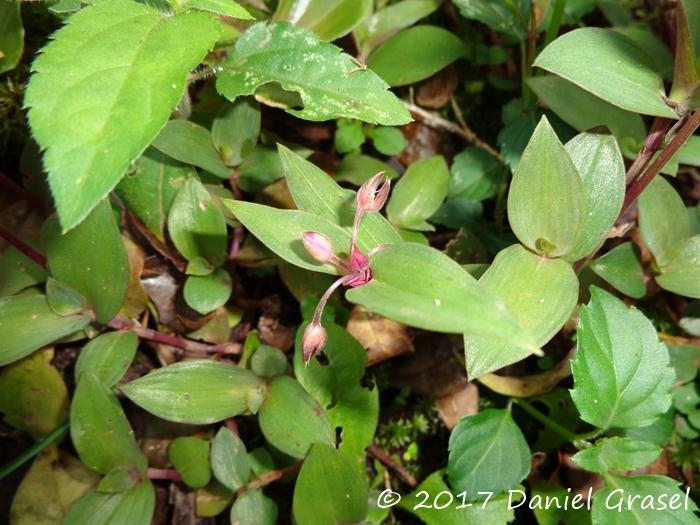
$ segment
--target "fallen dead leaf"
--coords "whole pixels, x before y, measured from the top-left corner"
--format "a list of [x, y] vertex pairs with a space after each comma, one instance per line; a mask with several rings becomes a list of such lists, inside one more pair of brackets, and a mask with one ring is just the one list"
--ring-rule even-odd
[[413, 343], [407, 334], [405, 326], [395, 321], [387, 319], [371, 312], [360, 306], [355, 306], [352, 310], [347, 325], [347, 330], [354, 337], [367, 349], [367, 361], [366, 366], [370, 366], [402, 354], [414, 351]]
[[463, 417], [477, 414], [479, 410], [479, 394], [478, 387], [473, 383], [465, 383], [462, 388], [457, 388], [450, 394], [435, 399], [436, 406], [440, 417], [447, 428], [451, 430], [459, 421]]

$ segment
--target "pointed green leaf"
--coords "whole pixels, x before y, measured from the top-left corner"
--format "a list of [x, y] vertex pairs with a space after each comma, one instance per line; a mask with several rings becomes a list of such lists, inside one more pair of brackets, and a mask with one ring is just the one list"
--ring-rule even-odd
[[661, 269], [661, 274], [655, 277], [657, 283], [663, 288], [670, 291], [687, 297], [700, 298], [700, 235], [695, 235], [682, 244], [682, 250], [678, 256]]
[[42, 266], [31, 260], [25, 255], [13, 246], [7, 246], [0, 256], [0, 297], [4, 297], [12, 295], [31, 286], [45, 281], [47, 277], [47, 272]]
[[24, 47], [24, 28], [22, 22], [19, 0], [11, 0], [0, 3], [0, 74], [13, 69], [20, 61]]
[[690, 222], [684, 204], [679, 194], [663, 176], [656, 176], [638, 198], [639, 218], [639, 225], [643, 240], [647, 245], [654, 256], [657, 264], [662, 267], [668, 264], [680, 254], [686, 241], [690, 235]]
[[455, 155], [450, 170], [450, 177], [448, 193], [448, 199], [462, 198], [479, 202], [497, 195], [498, 186], [504, 178], [505, 167], [494, 157], [480, 148], [470, 147]]
[[238, 19], [241, 20], [253, 20], [254, 18], [246, 9], [237, 3], [230, 0], [186, 0], [186, 7], [188, 8], [210, 12], [215, 14]]
[[[280, 144], [278, 147], [289, 190], [295, 202], [300, 210], [316, 214], [344, 227], [350, 232], [356, 208], [355, 201], [355, 194], [341, 187], [322, 170]], [[391, 224], [380, 213], [369, 213], [363, 218], [358, 236], [358, 245], [363, 250], [368, 251], [379, 245], [400, 242], [401, 238]]]
[[668, 409], [671, 403], [671, 389], [675, 375], [669, 364], [668, 352], [664, 344], [659, 341], [653, 325], [641, 312], [626, 307], [622, 302], [603, 290], [591, 287], [591, 301], [580, 309], [580, 322], [578, 332], [578, 352], [571, 365], [574, 379], [574, 387], [571, 391], [572, 398], [584, 420], [602, 429], [636, 427], [650, 424]]
[[319, 121], [341, 117], [352, 118], [385, 125], [405, 124], [411, 120], [409, 112], [395, 96], [387, 90], [388, 86], [374, 73], [368, 70], [361, 70], [349, 55], [343, 54], [339, 48], [321, 41], [313, 33], [286, 23], [261, 23], [250, 27], [238, 41], [234, 50], [224, 64], [224, 70], [217, 79], [217, 89], [230, 101], [239, 96], [254, 94], [258, 87], [273, 83], [288, 91], [297, 92], [304, 104], [303, 109], [287, 110], [291, 114], [308, 120]]
[[31, 435], [37, 441], [42, 439], [67, 419], [69, 403], [67, 387], [60, 372], [51, 363], [54, 353], [52, 349], [45, 349], [0, 369], [0, 412], [5, 423]]
[[128, 421], [116, 397], [104, 383], [91, 373], [86, 372], [81, 375], [75, 391], [70, 413], [72, 441], [82, 461], [92, 469], [104, 474], [116, 467], [133, 465], [144, 475], [147, 465], [147, 459], [140, 450]]
[[419, 160], [411, 164], [395, 186], [386, 208], [387, 216], [394, 225], [404, 229], [423, 231], [433, 231], [435, 227], [425, 221], [436, 212], [446, 197], [450, 178], [450, 174], [447, 164], [442, 156], [437, 155]]
[[542, 117], [521, 157], [513, 176], [508, 199], [508, 218], [514, 233], [523, 244], [536, 253], [542, 253], [550, 257], [557, 257], [569, 254], [576, 246], [584, 227], [587, 214], [585, 191], [580, 175], [546, 118]]
[[135, 333], [126, 331], [118, 331], [101, 334], [88, 343], [81, 351], [75, 366], [75, 378], [77, 382], [83, 372], [91, 372], [107, 386], [112, 387], [120, 380], [131, 364], [136, 354], [138, 343], [138, 338]]
[[333, 445], [335, 441], [335, 435], [324, 410], [304, 389], [298, 382], [287, 376], [279, 376], [271, 380], [267, 397], [260, 408], [259, 419], [260, 426], [263, 434], [270, 444], [284, 453], [296, 458], [303, 458], [314, 443], [323, 443], [329, 445]]
[[[224, 205], [230, 209], [241, 223], [256, 237], [271, 250], [283, 259], [297, 266], [314, 271], [334, 274], [338, 274], [338, 269], [328, 264], [320, 264], [307, 253], [302, 241], [303, 234], [308, 231], [314, 231], [324, 234], [330, 239], [336, 254], [348, 253], [351, 241], [350, 234], [342, 228], [318, 215], [308, 212], [293, 210], [284, 210], [241, 201], [235, 201], [224, 199]], [[284, 224], [284, 229], [278, 226]]]
[[528, 475], [530, 468], [530, 450], [519, 428], [512, 418], [509, 410], [488, 409], [475, 415], [462, 418], [452, 431], [449, 442], [449, 453], [447, 471], [450, 486], [457, 491], [466, 491], [468, 500], [483, 499], [484, 494], [479, 496], [478, 491], [494, 493], [511, 489]]
[[367, 515], [368, 491], [364, 476], [353, 460], [331, 446], [320, 443], [313, 446], [304, 462], [296, 483], [293, 500], [293, 513], [295, 522], [301, 525], [334, 525], [340, 523], [362, 523]]
[[590, 268], [600, 277], [624, 294], [637, 299], [642, 298], [646, 293], [646, 287], [642, 265], [635, 245], [630, 242], [624, 242], [590, 263]]
[[2, 343], [0, 350], [0, 366], [14, 362], [26, 356], [45, 345], [62, 338], [86, 327], [90, 322], [89, 316], [84, 314], [64, 316], [56, 314], [49, 306], [45, 296], [39, 295], [20, 296], [22, 295], [0, 299], [0, 339]]
[[697, 515], [698, 507], [689, 496], [689, 488], [681, 491], [676, 480], [664, 476], [646, 475], [629, 477], [625, 476], [609, 475], [605, 477], [606, 487], [594, 494], [591, 515], [593, 523], [604, 523], [608, 525], [646, 525], [652, 523], [659, 523], [659, 516], [665, 525], [696, 525], [698, 521]]
[[209, 441], [194, 437], [185, 436], [175, 438], [170, 444], [168, 448], [168, 456], [174, 467], [180, 474], [184, 482], [191, 488], [200, 488], [206, 486], [209, 482], [212, 474], [209, 459]]
[[205, 128], [193, 122], [185, 120], [170, 120], [151, 144], [154, 148], [181, 162], [199, 167], [221, 178], [229, 178], [230, 170], [224, 163], [214, 147], [211, 133]]
[[690, 2], [682, 1], [677, 4], [675, 32], [676, 36], [675, 49], [675, 61], [674, 76], [669, 98], [685, 105], [689, 105], [689, 99], [694, 96], [700, 85], [700, 72], [698, 71], [697, 54], [700, 50], [695, 47], [692, 29], [696, 29], [697, 21], [691, 25], [688, 15], [697, 14], [697, 8], [689, 6]]
[[[431, 76], [466, 54], [467, 48], [460, 38], [453, 33], [441, 27], [426, 25], [418, 25], [399, 32], [377, 48], [368, 59], [367, 66], [391, 86], [401, 86], [416, 83]], [[400, 58], [409, 54], [411, 58], [410, 67], [406, 67], [406, 63]]]
[[143, 480], [126, 492], [112, 493], [107, 493], [92, 491], [88, 493], [71, 507], [63, 521], [62, 525], [84, 525], [88, 523], [92, 525], [151, 525], [155, 506], [155, 490], [150, 480]]
[[329, 42], [337, 39], [347, 34], [372, 12], [372, 0], [280, 0], [272, 20], [291, 22], [297, 26], [311, 30], [323, 40]]
[[225, 103], [217, 114], [212, 125], [212, 140], [214, 146], [227, 166], [237, 166], [246, 159], [256, 145], [260, 131], [260, 109], [258, 104], [249, 98], [241, 98], [232, 103]]
[[196, 311], [205, 315], [215, 310], [227, 302], [231, 294], [232, 288], [232, 282], [230, 274], [225, 270], [218, 268], [213, 273], [204, 276], [190, 275], [185, 282], [183, 294], [188, 305]]
[[404, 323], [428, 330], [451, 333], [466, 333], [499, 339], [529, 352], [536, 352], [538, 347], [529, 334], [524, 334], [516, 319], [505, 304], [490, 293], [453, 260], [433, 248], [413, 243], [394, 244], [375, 254], [370, 261], [374, 279], [367, 284], [349, 290], [345, 295], [349, 300], [377, 313]]
[[651, 66], [648, 57], [630, 38], [608, 29], [588, 27], [574, 30], [559, 37], [546, 47], [535, 60], [534, 65], [562, 77], [614, 105], [631, 112], [670, 118], [677, 118], [676, 114], [663, 100], [664, 95], [663, 78]]
[[33, 73], [27, 88], [25, 103], [29, 108], [29, 121], [36, 139], [45, 152], [44, 159], [62, 228], [68, 230], [76, 226], [116, 185], [128, 167], [145, 149], [166, 123], [172, 110], [182, 97], [188, 72], [199, 63], [218, 37], [219, 29], [213, 16], [203, 13], [187, 13], [171, 16], [146, 5], [126, 0], [109, 0], [90, 5], [73, 15], [33, 63]]
[[[523, 333], [529, 334], [540, 347], [548, 342], [562, 327], [572, 314], [578, 300], [579, 282], [571, 264], [559, 259], [549, 259], [532, 253], [517, 243], [501, 251], [478, 283], [508, 306], [517, 319]], [[501, 340], [466, 334], [464, 338], [465, 354], [468, 376], [472, 379], [523, 359], [533, 352], [515, 347]]]
[[588, 471], [606, 474], [609, 470], [626, 471], [645, 466], [654, 461], [660, 455], [661, 449], [657, 444], [641, 441], [636, 441], [629, 438], [613, 437], [599, 440], [594, 446], [580, 451], [573, 456], [572, 460], [577, 464]]
[[234, 524], [261, 525], [276, 525], [277, 521], [278, 512], [276, 503], [272, 500], [264, 495], [261, 489], [248, 489], [236, 498], [231, 509], [230, 516], [230, 522]]
[[461, 15], [466, 18], [476, 20], [487, 25], [494, 31], [507, 34], [513, 36], [522, 41], [526, 35], [525, 21], [518, 11], [518, 4], [514, 2], [506, 0], [453, 0]]
[[45, 222], [42, 232], [42, 239], [46, 249], [48, 264], [52, 274], [56, 279], [68, 285], [87, 298], [98, 322], [106, 323], [117, 314], [125, 299], [129, 277], [129, 262], [121, 235], [108, 201], [104, 200], [97, 205], [83, 222], [68, 233], [62, 234], [58, 220], [54, 216]]
[[87, 308], [87, 301], [82, 295], [69, 286], [49, 276], [46, 283], [46, 293], [47, 301], [52, 310], [59, 315], [64, 316], [80, 314], [84, 312]]
[[189, 260], [203, 258], [214, 266], [219, 266], [225, 261], [227, 244], [225, 218], [211, 195], [203, 185], [195, 177], [187, 180], [177, 193], [171, 206], [168, 218], [168, 230], [175, 246], [182, 255]]
[[121, 391], [135, 403], [157, 416], [170, 421], [192, 424], [208, 424], [241, 414], [256, 413], [265, 395], [265, 384], [256, 376], [247, 370], [223, 363], [200, 359], [180, 362], [159, 369], [120, 387]]
[[223, 426], [217, 433], [212, 443], [211, 452], [211, 463], [213, 472], [218, 481], [231, 490], [236, 491], [247, 483], [250, 473], [250, 463], [245, 446], [241, 439], [227, 428]]
[[625, 193], [625, 165], [616, 140], [612, 136], [583, 133], [566, 143], [565, 148], [580, 176], [585, 196], [587, 213], [584, 218], [581, 234], [571, 252], [565, 258], [570, 261], [575, 261], [590, 254], [603, 242], [616, 220], [621, 210]]

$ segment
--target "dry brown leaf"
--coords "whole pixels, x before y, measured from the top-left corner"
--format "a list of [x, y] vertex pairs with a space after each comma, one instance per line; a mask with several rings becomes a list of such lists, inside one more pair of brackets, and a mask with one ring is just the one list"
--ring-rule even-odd
[[385, 318], [370, 312], [360, 306], [355, 306], [352, 310], [347, 325], [347, 330], [354, 337], [367, 349], [367, 361], [366, 366], [371, 366], [375, 364], [405, 353], [414, 351], [413, 343], [407, 334], [406, 327], [400, 323]]
[[451, 430], [458, 422], [463, 417], [477, 414], [479, 410], [479, 394], [478, 387], [472, 383], [466, 383], [463, 388], [459, 388], [447, 395], [435, 399], [437, 409], [440, 417], [447, 428]]
[[459, 78], [453, 66], [448, 66], [424, 81], [418, 86], [416, 97], [416, 102], [421, 106], [433, 109], [441, 108], [449, 103], [459, 83]]

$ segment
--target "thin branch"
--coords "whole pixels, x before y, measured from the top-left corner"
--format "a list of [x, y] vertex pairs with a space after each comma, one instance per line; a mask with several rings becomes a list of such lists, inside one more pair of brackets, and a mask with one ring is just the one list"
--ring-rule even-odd
[[482, 140], [462, 121], [459, 126], [443, 118], [437, 113], [428, 111], [410, 102], [404, 102], [405, 106], [426, 125], [435, 129], [441, 129], [461, 137], [471, 144], [484, 150], [496, 158], [504, 164], [505, 160], [498, 151]]
[[302, 463], [300, 462], [281, 469], [269, 471], [264, 473], [252, 481], [245, 487], [238, 490], [238, 495], [248, 489], [259, 489], [273, 482], [289, 475], [295, 474], [301, 467]]
[[402, 466], [394, 461], [389, 454], [381, 449], [373, 442], [367, 449], [368, 453], [377, 459], [391, 470], [395, 472], [402, 480], [405, 483], [412, 488], [418, 487], [418, 481]]
[[4, 226], [0, 225], [0, 237], [13, 246], [31, 260], [45, 269], [47, 266], [47, 261], [45, 257], [28, 244], [5, 228]]
[[150, 466], [147, 470], [147, 478], [151, 480], [165, 480], [169, 481], [178, 482], [183, 481], [178, 471], [174, 469], [170, 469], [150, 468]]

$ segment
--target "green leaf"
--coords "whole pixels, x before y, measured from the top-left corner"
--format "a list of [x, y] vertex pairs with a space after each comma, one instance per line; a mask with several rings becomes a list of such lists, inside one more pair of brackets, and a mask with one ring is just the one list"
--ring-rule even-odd
[[646, 285], [644, 279], [644, 274], [638, 251], [632, 242], [624, 242], [590, 263], [590, 268], [599, 276], [625, 295], [638, 299], [643, 297], [646, 293]]
[[0, 410], [4, 423], [29, 434], [37, 441], [43, 438], [67, 419], [69, 402], [67, 387], [60, 372], [50, 363], [54, 355], [53, 350], [45, 349], [0, 369]]
[[183, 94], [187, 73], [198, 64], [217, 39], [220, 30], [213, 16], [202, 13], [187, 13], [170, 16], [154, 8], [127, 0], [114, 0], [90, 5], [73, 15], [34, 62], [25, 100], [34, 137], [45, 152], [44, 161], [63, 231], [75, 227], [117, 184], [130, 164], [142, 153], [163, 127]]
[[82, 461], [95, 471], [105, 474], [116, 467], [134, 465], [143, 476], [147, 467], [147, 459], [140, 450], [128, 421], [116, 397], [107, 386], [91, 373], [86, 372], [81, 375], [76, 388], [70, 411], [72, 441]]
[[347, 34], [372, 12], [372, 0], [280, 0], [272, 20], [290, 22], [297, 26], [311, 30], [322, 40], [330, 42]]
[[336, 180], [341, 181], [348, 182], [356, 186], [359, 186], [380, 171], [384, 171], [387, 178], [392, 179], [398, 177], [397, 171], [389, 164], [369, 155], [364, 155], [356, 152], [345, 156], [337, 167], [336, 172]]
[[241, 439], [235, 434], [225, 427], [221, 427], [217, 433], [212, 443], [211, 452], [211, 463], [213, 472], [218, 481], [231, 490], [236, 491], [247, 483], [250, 473], [250, 463], [245, 446]]
[[661, 269], [662, 273], [655, 278], [657, 282], [662, 288], [687, 297], [700, 298], [700, 235], [695, 235], [682, 244], [682, 250], [674, 259]]
[[629, 477], [609, 475], [605, 477], [606, 487], [594, 494], [591, 516], [594, 523], [604, 523], [608, 525], [646, 525], [650, 523], [658, 523], [659, 517], [663, 516], [663, 523], [670, 525], [695, 525], [698, 519], [694, 512], [699, 509], [689, 496], [688, 489], [681, 491], [678, 486], [678, 482], [665, 476], [646, 475]]
[[631, 470], [645, 466], [654, 461], [660, 455], [661, 449], [657, 444], [641, 441], [636, 441], [629, 438], [611, 437], [599, 440], [594, 446], [581, 450], [572, 457], [573, 461], [581, 467], [589, 471], [605, 474], [610, 470], [625, 471]]
[[433, 231], [434, 227], [426, 221], [440, 206], [447, 195], [450, 176], [449, 170], [444, 158], [438, 155], [419, 160], [411, 164], [396, 185], [386, 208], [388, 218], [395, 225], [401, 228], [422, 231]]
[[452, 431], [449, 442], [449, 454], [447, 468], [448, 479], [452, 488], [458, 491], [466, 491], [468, 500], [483, 499], [483, 494], [479, 496], [478, 491], [499, 492], [511, 489], [528, 475], [530, 468], [530, 450], [519, 428], [512, 418], [509, 410], [488, 409], [475, 415], [462, 418]]
[[463, 198], [479, 202], [497, 195], [498, 186], [504, 178], [504, 167], [497, 159], [482, 149], [474, 147], [469, 147], [456, 155], [450, 168], [450, 178], [448, 192], [448, 199]]
[[363, 56], [367, 56], [374, 48], [400, 30], [410, 26], [419, 20], [437, 10], [440, 6], [440, 0], [403, 0], [378, 10], [370, 17], [366, 19], [355, 29], [353, 35]]
[[475, 20], [485, 24], [495, 31], [513, 36], [521, 41], [525, 39], [526, 33], [526, 27], [527, 20], [522, 18], [523, 13], [526, 17], [528, 12], [518, 8], [523, 6], [513, 2], [505, 0], [453, 0], [461, 15], [466, 18]]
[[231, 295], [232, 287], [232, 282], [231, 277], [227, 271], [220, 268], [215, 270], [212, 274], [203, 276], [191, 275], [186, 280], [183, 293], [185, 300], [190, 307], [203, 315], [210, 313], [226, 303]]
[[31, 286], [45, 281], [47, 277], [47, 272], [43, 267], [30, 259], [13, 246], [7, 246], [0, 256], [0, 297], [4, 297], [12, 295]]
[[366, 447], [370, 445], [376, 431], [378, 421], [379, 405], [378, 389], [363, 386], [361, 382], [365, 373], [366, 351], [346, 330], [335, 324], [324, 323], [324, 327], [328, 334], [328, 343], [323, 351], [329, 362], [323, 364], [314, 359], [304, 365], [301, 349], [302, 326], [298, 332], [294, 360], [294, 371], [298, 381], [326, 410], [330, 424], [340, 436], [341, 441], [338, 448], [350, 457], [364, 461]]
[[254, 18], [245, 8], [230, 0], [187, 0], [185, 6], [188, 8], [209, 12], [216, 14], [241, 20], [253, 20]]
[[179, 472], [185, 484], [192, 488], [200, 488], [206, 486], [209, 482], [212, 474], [209, 459], [209, 442], [199, 438], [186, 436], [188, 437], [177, 437], [171, 442], [168, 448], [168, 457], [172, 463], [174, 468]]
[[591, 287], [591, 301], [580, 309], [580, 322], [578, 332], [578, 353], [571, 365], [575, 385], [570, 395], [581, 414], [582, 419], [602, 429], [635, 427], [650, 424], [670, 407], [671, 399], [671, 389], [675, 375], [669, 364], [669, 357], [665, 345], [659, 341], [653, 325], [641, 312], [626, 307], [622, 302], [603, 290]]
[[116, 385], [126, 372], [135, 357], [138, 344], [138, 338], [134, 332], [124, 331], [116, 331], [102, 334], [90, 341], [81, 351], [75, 366], [75, 378], [77, 382], [84, 371], [93, 374], [102, 382], [109, 387]]
[[[528, 502], [532, 506], [538, 525], [559, 525], [563, 523], [567, 525], [591, 525], [590, 511], [586, 508], [588, 503], [586, 495], [579, 491], [572, 495], [572, 489], [556, 483], [550, 483], [541, 479], [530, 482], [530, 493], [521, 502], [523, 506], [528, 506]], [[547, 501], [555, 501], [561, 503], [547, 505]]]
[[[391, 86], [401, 86], [416, 83], [431, 76], [466, 54], [466, 46], [455, 34], [441, 27], [426, 25], [419, 25], [401, 31], [378, 47], [368, 59], [367, 66]], [[406, 67], [406, 63], [401, 59], [407, 55], [411, 57], [410, 67]]]
[[168, 217], [168, 230], [175, 246], [182, 255], [189, 260], [203, 258], [214, 266], [218, 266], [224, 263], [227, 254], [226, 223], [223, 215], [210, 193], [197, 179], [191, 178], [181, 187], [174, 199]]
[[260, 123], [261, 119], [259, 105], [249, 98], [243, 98], [231, 103], [225, 103], [217, 114], [212, 125], [212, 138], [213, 144], [224, 163], [228, 166], [237, 166], [247, 158], [256, 145], [260, 131]]
[[46, 281], [46, 295], [47, 301], [52, 310], [59, 315], [64, 316], [80, 314], [86, 311], [87, 303], [86, 299], [79, 293], [69, 286], [50, 277]]
[[58, 280], [68, 285], [87, 298], [98, 322], [107, 323], [118, 313], [125, 299], [129, 277], [129, 262], [121, 235], [108, 201], [102, 200], [83, 222], [68, 233], [62, 234], [58, 220], [54, 216], [46, 221], [42, 230], [42, 239], [46, 249], [48, 265], [53, 276]]
[[191, 424], [208, 424], [241, 414], [256, 413], [266, 394], [264, 383], [256, 376], [249, 371], [235, 366], [213, 361], [200, 359], [180, 362], [156, 370], [119, 388], [121, 391], [134, 402], [146, 410], [166, 420]]
[[387, 90], [388, 86], [370, 70], [359, 70], [349, 55], [343, 54], [338, 47], [320, 41], [312, 32], [283, 23], [260, 23], [249, 28], [238, 41], [234, 50], [224, 63], [224, 71], [217, 77], [217, 89], [227, 98], [232, 100], [239, 96], [252, 94], [261, 86], [275, 82], [286, 90], [298, 93], [304, 105], [303, 109], [287, 111], [292, 114], [308, 120], [319, 121], [343, 117], [387, 125], [405, 124], [411, 120], [410, 113], [396, 97]]
[[[518, 320], [522, 332], [529, 335], [540, 347], [549, 341], [562, 327], [572, 314], [578, 300], [579, 284], [576, 274], [570, 264], [562, 260], [537, 256], [517, 243], [501, 251], [478, 283], [505, 304]], [[466, 334], [464, 338], [465, 354], [468, 376], [472, 379], [523, 359], [533, 352], [526, 349], [515, 347], [503, 341]]]
[[20, 62], [24, 47], [24, 29], [21, 17], [20, 2], [15, 0], [11, 0], [0, 3], [0, 74], [13, 69]]
[[636, 113], [677, 119], [676, 113], [663, 101], [664, 94], [663, 77], [652, 68], [648, 57], [631, 39], [612, 30], [592, 27], [586, 27], [569, 32], [559, 37], [550, 44], [537, 56], [534, 65], [564, 78], [619, 108]]
[[185, 120], [175, 120], [168, 122], [152, 143], [152, 147], [181, 162], [199, 167], [217, 176], [225, 179], [229, 177], [231, 171], [224, 163], [214, 147], [211, 133], [205, 128], [195, 123]]
[[691, 25], [688, 15], [693, 14], [697, 15], [697, 8], [686, 9], [690, 2], [681, 1], [676, 8], [675, 43], [675, 61], [674, 76], [669, 98], [687, 106], [695, 107], [697, 104], [689, 104], [700, 85], [700, 74], [698, 70], [697, 53], [700, 49], [695, 47], [692, 29], [696, 29], [696, 21]]
[[105, 492], [109, 493], [124, 492], [132, 488], [138, 483], [139, 473], [134, 471], [134, 468], [131, 464], [126, 466], [118, 466], [109, 471], [101, 480], [97, 487], [97, 492]]
[[[293, 199], [300, 210], [312, 213], [344, 227], [347, 232], [351, 232], [356, 207], [353, 193], [341, 187], [319, 168], [296, 154], [284, 146], [278, 145], [279, 153], [285, 173], [288, 187]], [[382, 244], [388, 244], [401, 241], [400, 237], [391, 224], [379, 213], [370, 213], [363, 218], [358, 235], [358, 246], [363, 250], [368, 251]]]
[[466, 333], [499, 339], [530, 352], [537, 352], [538, 348], [529, 335], [523, 333], [516, 319], [505, 304], [490, 293], [453, 260], [433, 248], [413, 243], [390, 245], [374, 255], [371, 260], [373, 279], [368, 284], [349, 290], [346, 294], [347, 299], [383, 316], [423, 329], [449, 333]]
[[288, 366], [287, 357], [282, 351], [274, 347], [262, 344], [255, 351], [250, 361], [251, 370], [261, 377], [270, 378], [284, 374], [287, 370]]
[[154, 148], [149, 148], [135, 162], [132, 170], [123, 177], [115, 189], [116, 193], [130, 212], [134, 213], [155, 236], [161, 241], [165, 241], [165, 224], [170, 207], [179, 189], [183, 185], [187, 178], [194, 176], [194, 169], [178, 162], [164, 154]]
[[288, 376], [279, 376], [271, 380], [267, 397], [260, 408], [259, 423], [263, 434], [270, 444], [284, 453], [296, 458], [304, 458], [312, 445], [317, 442], [331, 445], [335, 444], [335, 436], [324, 410], [304, 389], [298, 382]]
[[334, 525], [340, 523], [361, 523], [367, 515], [368, 491], [365, 479], [356, 463], [341, 452], [326, 444], [318, 443], [312, 447], [299, 473], [294, 491], [293, 504], [293, 515], [297, 525]]
[[639, 222], [640, 231], [643, 239], [654, 256], [657, 264], [662, 267], [668, 264], [680, 254], [686, 241], [690, 235], [690, 222], [684, 204], [680, 196], [667, 180], [661, 176], [656, 176], [638, 198]]
[[[413, 514], [429, 525], [466, 525], [511, 523], [514, 518], [513, 510], [517, 505], [519, 495], [517, 491], [512, 491], [513, 495], [499, 494], [495, 495], [489, 492], [485, 492], [481, 495], [462, 492], [455, 494], [443, 480], [443, 471], [438, 471], [431, 474], [408, 496], [404, 496], [398, 504], [399, 507]], [[483, 497], [489, 495], [489, 501], [470, 503], [466, 501], [473, 496]], [[442, 507], [449, 501], [448, 506]]]
[[90, 323], [90, 317], [84, 314], [64, 316], [60, 316], [53, 311], [48, 304], [45, 296], [39, 295], [20, 296], [22, 295], [0, 299], [0, 339], [3, 343], [0, 349], [0, 366], [14, 362], [26, 356], [41, 347], [84, 328]]
[[554, 75], [544, 75], [528, 78], [527, 83], [543, 102], [558, 116], [567, 123], [579, 131], [584, 131], [603, 126], [607, 127], [618, 140], [626, 155], [635, 156], [646, 135], [646, 129], [642, 118], [639, 114], [623, 110], [595, 96], [589, 92], [562, 78]]
[[260, 525], [274, 525], [279, 522], [277, 520], [278, 513], [277, 506], [274, 501], [266, 497], [260, 489], [248, 489], [237, 497], [231, 509], [230, 516], [230, 520], [232, 524]]
[[[297, 266], [314, 271], [334, 274], [338, 274], [338, 269], [329, 264], [320, 264], [307, 253], [302, 241], [303, 234], [308, 231], [314, 231], [325, 235], [330, 239], [336, 253], [348, 253], [351, 241], [350, 234], [345, 230], [318, 215], [312, 213], [294, 210], [284, 210], [241, 201], [223, 200], [224, 204], [249, 231], [271, 250], [283, 259]], [[279, 228], [282, 223], [285, 228]]]
[[91, 491], [73, 505], [72, 505], [62, 523], [64, 525], [84, 525], [88, 523], [92, 525], [150, 525], [152, 520], [155, 507], [155, 491], [152, 483], [145, 479], [126, 492], [116, 493], [104, 493], [96, 491]]
[[523, 244], [536, 253], [542, 253], [549, 257], [557, 257], [567, 255], [575, 249], [584, 227], [588, 211], [586, 204], [586, 191], [576, 168], [546, 118], [542, 117], [521, 157], [513, 176], [507, 203], [509, 221], [514, 233]]
[[334, 144], [338, 153], [345, 154], [359, 149], [366, 140], [361, 121], [346, 119], [338, 119], [336, 133], [334, 139]]
[[406, 145], [405, 137], [399, 129], [395, 127], [385, 127], [382, 126], [374, 128], [369, 128], [365, 130], [365, 134], [371, 139], [374, 147], [378, 152], [384, 155], [391, 156], [398, 155], [402, 152]]
[[583, 133], [566, 143], [565, 148], [580, 176], [585, 196], [587, 213], [584, 217], [582, 231], [571, 253], [567, 254], [566, 260], [575, 261], [590, 254], [603, 242], [616, 220], [621, 210], [625, 193], [625, 165], [616, 141], [612, 136]]

